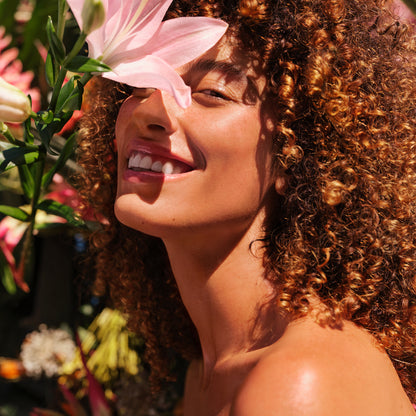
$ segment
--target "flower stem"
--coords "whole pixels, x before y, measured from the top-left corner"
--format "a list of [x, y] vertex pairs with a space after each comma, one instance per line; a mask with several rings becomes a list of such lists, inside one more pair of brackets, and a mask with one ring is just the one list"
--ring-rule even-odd
[[62, 85], [65, 79], [66, 73], [67, 75], [67, 70], [63, 67], [62, 67], [59, 72], [58, 77], [54, 86], [51, 101], [49, 107], [50, 110], [55, 111], [56, 104], [58, 100], [59, 94], [61, 90]]
[[58, 99], [61, 88], [66, 76], [67, 72], [65, 66], [72, 61], [73, 58], [75, 58], [85, 43], [86, 37], [85, 33], [81, 32], [81, 33], [75, 44], [73, 48], [65, 59], [58, 75], [53, 91], [51, 101], [49, 107], [52, 111], [55, 111], [56, 104]]
[[0, 125], [0, 134], [4, 136], [9, 142], [13, 144], [17, 144], [18, 142], [18, 140], [14, 137], [9, 128], [5, 123], [1, 122]]
[[90, 81], [93, 76], [91, 73], [84, 73], [80, 80], [78, 81], [84, 86]]
[[64, 67], [69, 63], [71, 62], [73, 58], [75, 58], [82, 48], [84, 46], [87, 35], [83, 32], [81, 32], [73, 48], [67, 56], [64, 61], [63, 65]]
[[35, 221], [39, 199], [41, 194], [42, 182], [42, 178], [45, 167], [45, 159], [44, 157], [39, 160], [35, 165], [34, 163], [35, 171], [34, 183], [35, 187], [34, 192], [31, 203], [31, 210], [29, 226], [27, 230], [24, 238], [22, 250], [18, 268], [23, 274], [26, 267], [26, 265], [30, 258], [30, 252], [32, 245], [33, 233], [35, 225]]
[[58, 16], [57, 35], [60, 40], [64, 39], [63, 38], [65, 28], [66, 14], [68, 10], [68, 6], [66, 2], [66, 0], [59, 0], [58, 5]]

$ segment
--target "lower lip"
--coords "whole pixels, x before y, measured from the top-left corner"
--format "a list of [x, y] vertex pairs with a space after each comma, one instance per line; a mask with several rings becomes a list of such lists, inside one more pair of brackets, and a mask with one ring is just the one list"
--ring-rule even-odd
[[159, 172], [143, 171], [135, 171], [130, 169], [126, 169], [123, 175], [123, 179], [128, 182], [133, 183], [151, 183], [160, 182], [158, 183], [169, 181], [180, 179], [192, 171], [179, 174], [164, 174], [163, 172], [157, 173]]

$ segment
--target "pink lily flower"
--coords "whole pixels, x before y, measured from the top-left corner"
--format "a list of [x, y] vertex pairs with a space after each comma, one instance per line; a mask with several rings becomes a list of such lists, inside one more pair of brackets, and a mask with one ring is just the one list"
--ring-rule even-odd
[[[102, 0], [106, 13], [105, 23], [87, 36], [90, 57], [101, 60], [111, 68], [111, 72], [104, 73], [103, 77], [139, 88], [156, 88], [169, 92], [183, 109], [191, 104], [191, 90], [174, 70], [196, 58], [215, 45], [229, 27], [222, 20], [203, 17], [187, 17], [171, 19], [161, 22], [172, 0], [122, 0], [118, 2], [110, 0]], [[85, 0], [67, 0], [80, 27], [82, 27], [82, 8]]]

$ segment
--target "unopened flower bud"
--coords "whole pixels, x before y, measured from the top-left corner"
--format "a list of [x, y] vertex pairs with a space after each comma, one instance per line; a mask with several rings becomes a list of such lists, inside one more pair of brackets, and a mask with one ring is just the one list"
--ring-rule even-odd
[[18, 88], [10, 84], [0, 77], [0, 121], [4, 122], [21, 123], [27, 119], [32, 112], [31, 105], [29, 98], [25, 93]]
[[85, 0], [81, 14], [83, 25], [82, 29], [84, 33], [88, 35], [90, 33], [102, 26], [105, 21], [105, 9], [103, 4], [101, 0]]

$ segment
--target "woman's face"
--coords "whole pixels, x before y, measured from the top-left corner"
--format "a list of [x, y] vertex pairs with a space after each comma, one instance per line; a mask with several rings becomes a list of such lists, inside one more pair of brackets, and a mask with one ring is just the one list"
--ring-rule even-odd
[[262, 209], [273, 182], [271, 171], [271, 122], [268, 118], [264, 98], [265, 78], [257, 73], [253, 62], [233, 47], [230, 40], [224, 38], [219, 44], [196, 60], [179, 69], [179, 73], [192, 90], [192, 105], [186, 109], [180, 108], [172, 96], [159, 90], [136, 89], [121, 107], [116, 124], [116, 136], [118, 151], [118, 186], [115, 210], [118, 219], [127, 226], [161, 238], [178, 233], [179, 229], [194, 232], [200, 227], [212, 230], [219, 226], [223, 231], [232, 226], [249, 224]]

